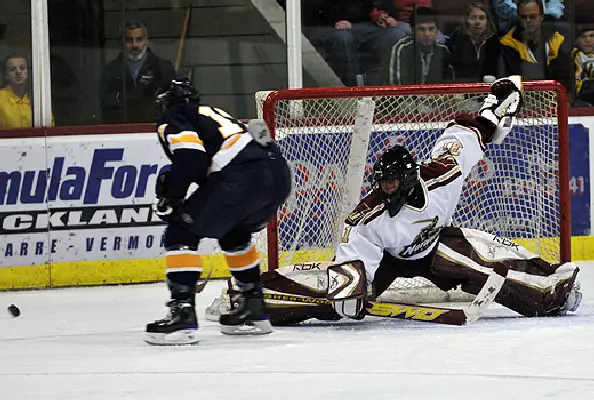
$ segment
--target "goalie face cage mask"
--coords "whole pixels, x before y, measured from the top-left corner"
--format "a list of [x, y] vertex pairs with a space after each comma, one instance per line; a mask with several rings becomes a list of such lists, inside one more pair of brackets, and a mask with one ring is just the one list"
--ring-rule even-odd
[[[396, 146], [385, 151], [378, 161], [374, 164], [373, 171], [373, 182], [374, 186], [381, 189], [384, 196], [384, 202], [388, 210], [390, 217], [397, 215], [411, 193], [418, 181], [417, 165], [413, 158], [405, 148], [400, 146]], [[398, 180], [399, 184], [398, 188], [390, 194], [384, 192], [379, 183], [391, 180]]]

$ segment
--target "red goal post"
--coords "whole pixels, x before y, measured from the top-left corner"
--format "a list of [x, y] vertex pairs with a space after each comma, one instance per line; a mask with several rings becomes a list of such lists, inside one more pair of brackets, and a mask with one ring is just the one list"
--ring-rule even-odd
[[[293, 169], [293, 192], [267, 229], [266, 248], [268, 268], [272, 269], [305, 261], [326, 261], [331, 259], [334, 248], [339, 243], [343, 217], [369, 188], [371, 166], [385, 147], [396, 143], [402, 144], [415, 154], [416, 161], [425, 160], [436, 137], [456, 114], [476, 112], [489, 89], [489, 83], [361, 87], [344, 87], [283, 90], [256, 93], [259, 114], [267, 123]], [[568, 101], [565, 89], [557, 81], [529, 81], [524, 83], [525, 101], [518, 125], [502, 145], [487, 145], [485, 161], [476, 167], [467, 182], [454, 222], [462, 226], [478, 228], [516, 240], [533, 252], [552, 262], [565, 262], [571, 259], [571, 240], [568, 139]]]

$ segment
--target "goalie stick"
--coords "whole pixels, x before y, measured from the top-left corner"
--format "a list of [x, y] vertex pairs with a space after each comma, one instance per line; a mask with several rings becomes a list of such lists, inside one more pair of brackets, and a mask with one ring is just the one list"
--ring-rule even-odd
[[[449, 325], [455, 325], [459, 326], [471, 324], [481, 317], [494, 300], [501, 288], [505, 278], [493, 272], [488, 278], [485, 284], [476, 297], [467, 307], [457, 308], [435, 307], [410, 304], [372, 301], [368, 301], [369, 307], [366, 308], [366, 313], [371, 316], [391, 318], [411, 320]], [[315, 298], [283, 293], [264, 293], [264, 299], [307, 304], [331, 304], [330, 301], [324, 298]]]

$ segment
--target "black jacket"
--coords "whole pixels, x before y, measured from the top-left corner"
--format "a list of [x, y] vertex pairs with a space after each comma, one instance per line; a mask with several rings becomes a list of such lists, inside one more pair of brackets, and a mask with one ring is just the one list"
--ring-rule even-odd
[[452, 64], [457, 82], [482, 82], [485, 75], [498, 76], [497, 68], [501, 51], [501, 45], [498, 37], [493, 35], [477, 46], [467, 34], [461, 29], [457, 29], [448, 40], [447, 38], [446, 44], [451, 54], [452, 60]]
[[422, 49], [420, 45], [416, 45], [412, 37], [407, 37], [400, 40], [392, 49], [390, 61], [390, 84], [398, 84], [396, 85], [409, 84], [444, 83], [453, 81], [454, 75], [454, 71], [451, 64], [451, 55], [447, 47], [444, 45], [436, 43], [429, 49]]
[[526, 79], [551, 79], [556, 80], [563, 84], [571, 94], [573, 74], [572, 68], [571, 51], [569, 40], [557, 30], [543, 26], [541, 41], [537, 43], [525, 43], [523, 39], [523, 28], [518, 25], [501, 38], [503, 60], [505, 69], [505, 75], [521, 75]]
[[138, 123], [155, 122], [156, 116], [155, 98], [157, 93], [167, 86], [175, 76], [173, 65], [167, 60], [158, 58], [151, 50], [147, 48], [147, 57], [135, 80], [132, 76], [125, 65], [122, 52], [117, 58], [106, 65], [102, 74], [100, 86], [100, 98], [104, 123]]
[[370, 21], [370, 11], [380, 3], [376, 0], [302, 0], [302, 22], [304, 26], [333, 26], [337, 21], [346, 20], [353, 23]]

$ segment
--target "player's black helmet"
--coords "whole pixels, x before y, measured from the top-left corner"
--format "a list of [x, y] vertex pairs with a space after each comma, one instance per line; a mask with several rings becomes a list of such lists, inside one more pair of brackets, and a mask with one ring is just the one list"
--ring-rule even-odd
[[199, 103], [200, 95], [189, 79], [185, 78], [181, 78], [179, 79], [173, 79], [165, 90], [158, 94], [156, 98], [156, 103], [162, 111], [166, 111], [170, 106], [189, 103]]
[[417, 165], [411, 154], [403, 147], [396, 146], [385, 151], [378, 161], [374, 164], [373, 171], [373, 182], [374, 186], [379, 187], [381, 182], [397, 179], [399, 182], [399, 186], [391, 195], [384, 192], [385, 198], [385, 202], [391, 217], [395, 216], [400, 210], [405, 203], [407, 198], [411, 193], [418, 181]]

